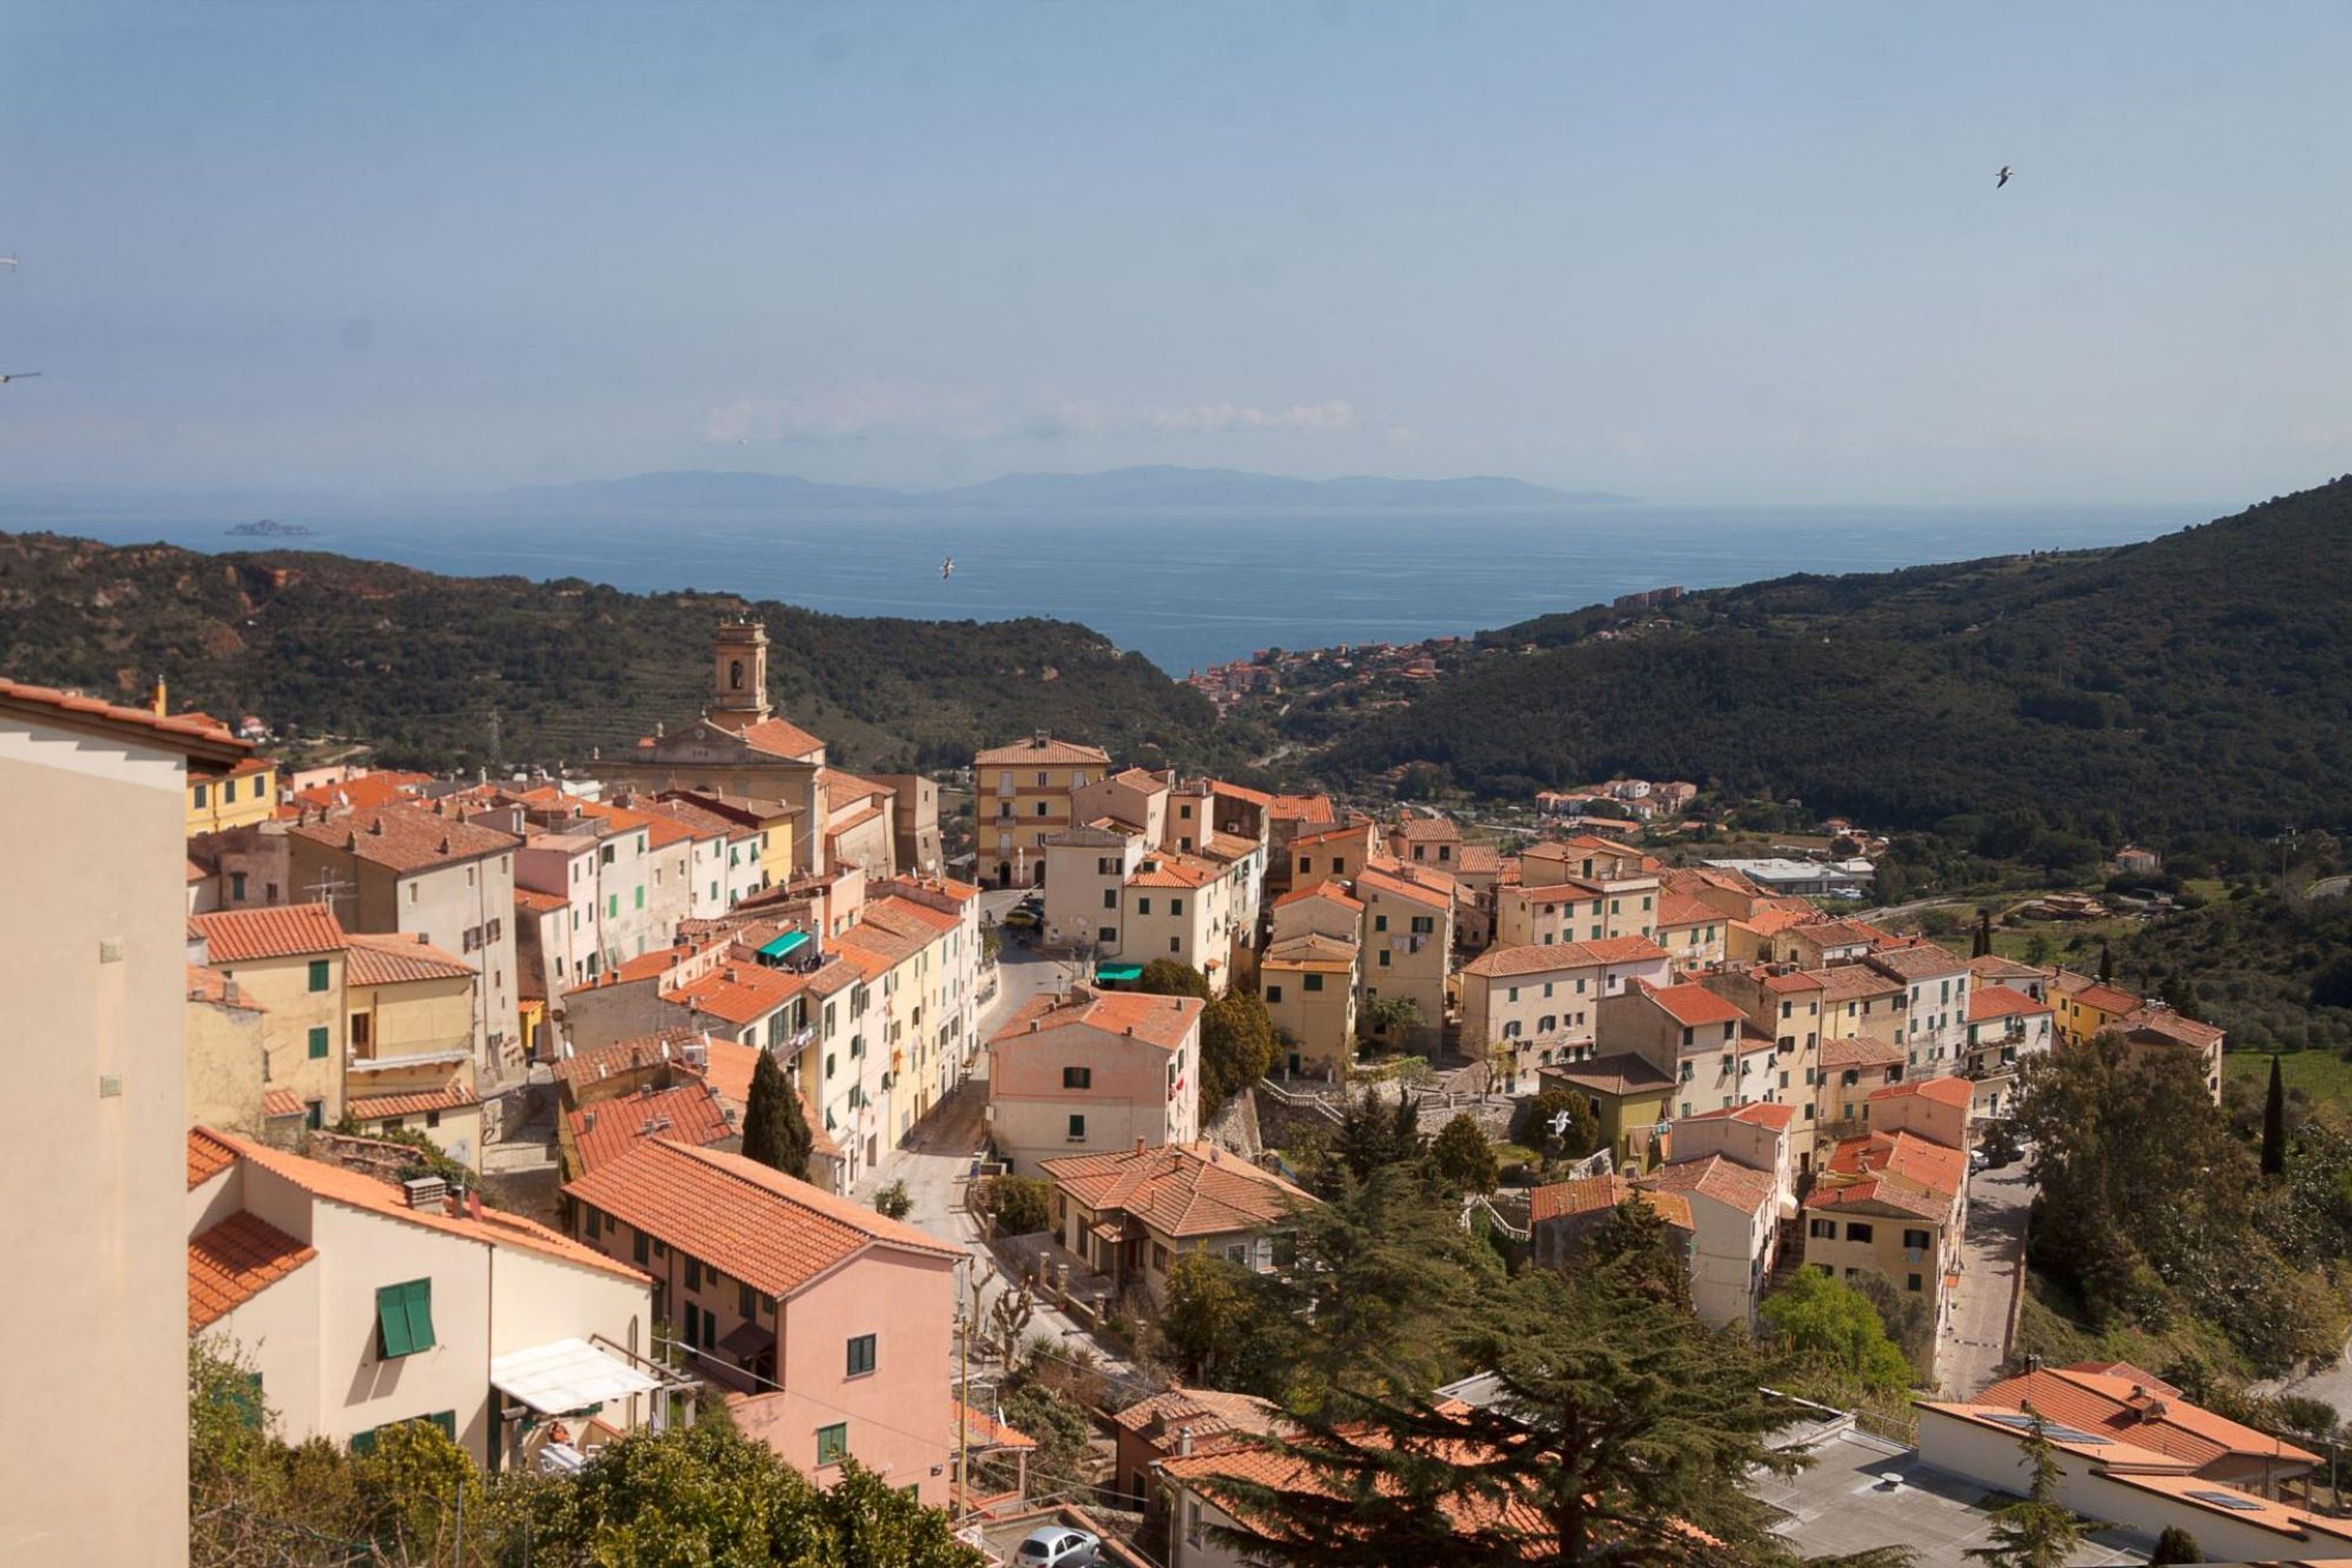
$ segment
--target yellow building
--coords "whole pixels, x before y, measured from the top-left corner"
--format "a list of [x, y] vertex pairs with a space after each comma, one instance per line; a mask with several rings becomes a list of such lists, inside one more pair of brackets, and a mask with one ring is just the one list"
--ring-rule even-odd
[[1343, 1079], [1353, 1054], [1360, 951], [1357, 942], [1308, 932], [1272, 942], [1261, 959], [1260, 980], [1263, 999], [1281, 1040], [1283, 1064], [1292, 1075], [1325, 1073]]
[[264, 1009], [235, 982], [208, 968], [188, 964], [184, 1036], [186, 1118], [189, 1125], [207, 1125], [258, 1139], [263, 1133], [266, 1055]]
[[188, 917], [190, 931], [202, 939], [205, 964], [260, 1005], [263, 1013], [265, 1095], [290, 1096], [310, 1129], [334, 1125], [342, 1116], [347, 1031], [344, 1013], [348, 939], [328, 905], [312, 904], [208, 913]]
[[477, 974], [463, 959], [408, 936], [351, 934], [347, 970], [347, 1113], [363, 1133], [404, 1129], [422, 1131], [454, 1160], [479, 1170], [483, 1114], [474, 1070], [484, 1025], [477, 1011]]
[[1601, 1145], [1610, 1149], [1618, 1166], [1646, 1169], [1656, 1164], [1663, 1149], [1675, 1080], [1640, 1055], [1625, 1052], [1539, 1070], [1538, 1079], [1543, 1089], [1562, 1088], [1583, 1096], [1600, 1123]]
[[978, 867], [982, 879], [1002, 886], [1036, 884], [1044, 879], [1044, 839], [1073, 826], [1072, 793], [1103, 778], [1109, 768], [1108, 752], [1091, 745], [1057, 740], [1040, 731], [1024, 742], [979, 751], [974, 759]]
[[269, 821], [276, 814], [277, 771], [275, 765], [263, 758], [250, 757], [227, 773], [212, 779], [192, 778], [185, 784], [185, 835], [189, 837]]

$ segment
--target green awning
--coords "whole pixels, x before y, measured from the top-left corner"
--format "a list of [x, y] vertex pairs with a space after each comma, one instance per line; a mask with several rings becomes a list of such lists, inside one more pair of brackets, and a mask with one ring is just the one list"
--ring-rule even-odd
[[1139, 982], [1142, 973], [1142, 967], [1139, 963], [1099, 964], [1095, 973], [1097, 980], [1104, 984]]
[[782, 958], [807, 943], [809, 937], [805, 931], [791, 931], [779, 935], [759, 949], [760, 955], [766, 958]]

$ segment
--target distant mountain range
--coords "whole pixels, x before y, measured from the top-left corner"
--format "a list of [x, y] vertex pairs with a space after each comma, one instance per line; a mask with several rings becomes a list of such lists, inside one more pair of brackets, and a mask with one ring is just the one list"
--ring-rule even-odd
[[1006, 510], [1062, 510], [1087, 509], [1307, 510], [1495, 510], [1630, 503], [1634, 499], [1599, 491], [1569, 491], [1496, 476], [1415, 480], [1359, 476], [1317, 480], [1217, 468], [1149, 466], [1084, 474], [1022, 473], [968, 486], [925, 491], [819, 483], [792, 476], [735, 471], [678, 470], [508, 491], [493, 499], [505, 507], [529, 511], [660, 509], [670, 510], [781, 510], [952, 506]]

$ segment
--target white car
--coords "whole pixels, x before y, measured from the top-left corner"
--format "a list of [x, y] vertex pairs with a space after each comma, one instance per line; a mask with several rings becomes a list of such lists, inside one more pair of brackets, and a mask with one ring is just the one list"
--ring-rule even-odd
[[1020, 1568], [1090, 1568], [1098, 1562], [1099, 1538], [1088, 1532], [1062, 1526], [1045, 1526], [1032, 1532], [1018, 1547], [1013, 1562]]

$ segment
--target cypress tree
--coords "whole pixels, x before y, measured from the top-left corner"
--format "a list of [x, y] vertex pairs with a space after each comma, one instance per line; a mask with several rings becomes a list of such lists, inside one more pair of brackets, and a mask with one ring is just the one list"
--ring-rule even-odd
[[2098, 979], [2102, 984], [2113, 984], [2113, 957], [2110, 944], [2104, 940], [2101, 943]]
[[2271, 1058], [2271, 1069], [2263, 1115], [2259, 1170], [2264, 1177], [2283, 1176], [2285, 1152], [2284, 1100], [2280, 1056], [2273, 1053]]
[[813, 1141], [798, 1096], [786, 1079], [773, 1055], [761, 1049], [755, 1066], [744, 1120], [741, 1152], [748, 1158], [794, 1177], [806, 1181]]

